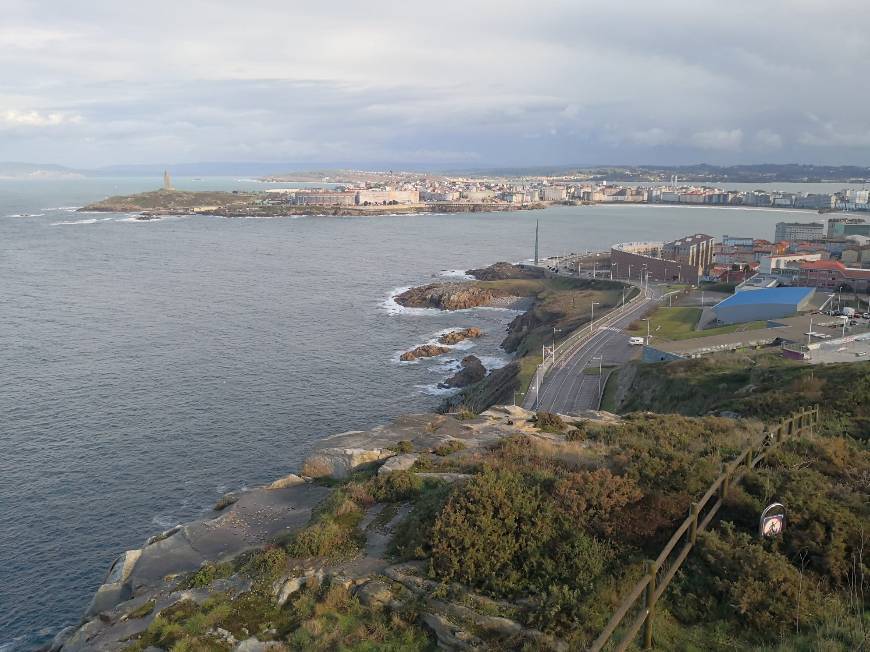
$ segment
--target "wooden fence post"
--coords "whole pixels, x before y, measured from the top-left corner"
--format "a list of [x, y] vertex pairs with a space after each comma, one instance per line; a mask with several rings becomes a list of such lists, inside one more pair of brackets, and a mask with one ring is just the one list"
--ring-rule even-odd
[[654, 561], [646, 561], [646, 569], [649, 576], [649, 582], [646, 588], [645, 605], [647, 613], [645, 622], [644, 641], [644, 649], [648, 650], [652, 648], [654, 607], [657, 569]]
[[692, 502], [690, 510], [690, 516], [692, 520], [689, 531], [689, 537], [690, 543], [693, 547], [696, 543], [699, 512], [699, 507], [697, 502]]

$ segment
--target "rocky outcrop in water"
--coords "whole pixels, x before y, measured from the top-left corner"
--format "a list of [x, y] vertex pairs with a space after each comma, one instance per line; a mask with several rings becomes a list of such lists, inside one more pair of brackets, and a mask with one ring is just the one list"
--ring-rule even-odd
[[468, 270], [466, 273], [482, 281], [490, 281], [516, 279], [541, 279], [546, 277], [546, 271], [542, 268], [521, 265], [517, 265], [505, 262], [499, 262], [484, 268]]
[[461, 369], [451, 377], [442, 383], [438, 383], [440, 388], [463, 388], [483, 380], [486, 376], [486, 370], [484, 366], [476, 356], [471, 355], [465, 357], [461, 362]]
[[479, 328], [474, 327], [471, 327], [460, 330], [452, 331], [441, 336], [438, 340], [439, 343], [445, 345], [454, 345], [462, 341], [469, 339], [473, 339], [481, 337], [483, 334]]
[[427, 344], [425, 345], [419, 346], [410, 351], [401, 354], [400, 359], [402, 361], [413, 361], [419, 358], [434, 357], [451, 351], [448, 347], [431, 344]]
[[444, 310], [456, 310], [472, 308], [487, 305], [498, 297], [507, 296], [506, 292], [494, 289], [481, 287], [477, 285], [464, 283], [435, 283], [407, 290], [395, 297], [395, 301], [402, 306], [420, 308], [434, 308]]

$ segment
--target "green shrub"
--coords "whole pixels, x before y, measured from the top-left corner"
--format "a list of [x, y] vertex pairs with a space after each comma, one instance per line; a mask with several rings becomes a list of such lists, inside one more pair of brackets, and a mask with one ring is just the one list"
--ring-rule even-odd
[[182, 585], [186, 588], [203, 588], [212, 584], [215, 580], [229, 578], [234, 572], [234, 567], [232, 563], [226, 562], [224, 563], [206, 563], [199, 569], [191, 574]]
[[291, 536], [286, 546], [287, 554], [292, 557], [299, 558], [320, 557], [332, 560], [348, 559], [357, 554], [364, 542], [364, 537], [355, 529], [342, 524], [330, 517], [324, 517]]
[[378, 502], [397, 502], [410, 500], [419, 494], [423, 486], [423, 480], [414, 473], [407, 471], [396, 471], [388, 474], [375, 477], [369, 482], [368, 489], [371, 496]]
[[396, 443], [390, 446], [390, 449], [400, 454], [405, 454], [413, 452], [413, 444], [408, 440], [401, 440]]
[[239, 571], [252, 579], [257, 583], [270, 585], [282, 575], [287, 568], [288, 558], [287, 552], [282, 547], [270, 546], [263, 550], [256, 551], [250, 554], [240, 565]]
[[557, 414], [540, 411], [542, 412], [537, 412], [535, 422], [537, 427], [541, 430], [546, 432], [559, 433], [563, 432], [567, 427], [563, 419]]
[[465, 449], [466, 445], [463, 441], [453, 439], [443, 443], [436, 447], [433, 451], [433, 453], [439, 456], [444, 457]]
[[409, 516], [398, 525], [391, 543], [390, 550], [391, 554], [401, 559], [422, 559], [428, 557], [431, 553], [432, 530], [436, 519], [452, 490], [451, 486], [442, 482], [427, 482], [414, 502], [414, 506]]
[[763, 542], [745, 533], [738, 532], [726, 521], [718, 531], [699, 533], [697, 553], [691, 557], [681, 581], [682, 606], [678, 605], [675, 610], [678, 616], [689, 621], [708, 619], [710, 613], [719, 613], [742, 625], [755, 640], [772, 642], [794, 632], [798, 622], [810, 627], [818, 621], [821, 596], [814, 581], [792, 565], [786, 557], [768, 549]]
[[442, 580], [464, 583], [492, 595], [511, 597], [547, 591], [555, 584], [565, 584], [585, 593], [590, 591], [593, 583], [612, 556], [611, 551], [559, 511], [555, 500], [533, 482], [529, 482], [520, 473], [505, 471], [487, 471], [475, 477], [451, 495], [435, 522], [432, 535], [432, 568]]

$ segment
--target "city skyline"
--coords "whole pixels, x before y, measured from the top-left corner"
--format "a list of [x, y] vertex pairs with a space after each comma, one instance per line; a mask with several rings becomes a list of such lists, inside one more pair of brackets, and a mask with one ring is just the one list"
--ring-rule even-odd
[[727, 13], [711, 2], [626, 3], [605, 11], [588, 2], [437, 4], [341, 3], [306, 8], [274, 2], [169, 4], [163, 1], [112, 6], [90, 0], [71, 7], [54, 1], [3, 0], [0, 58], [5, 72], [0, 87], [0, 146], [5, 160], [92, 167], [116, 164], [215, 161], [284, 161], [307, 165], [340, 161], [381, 168], [401, 164], [444, 168], [622, 162], [663, 164], [789, 162], [833, 164], [865, 164], [870, 153], [870, 121], [861, 108], [870, 93], [860, 81], [870, 44], [864, 35], [870, 25], [870, 8], [852, 0], [829, 3], [729, 3]]

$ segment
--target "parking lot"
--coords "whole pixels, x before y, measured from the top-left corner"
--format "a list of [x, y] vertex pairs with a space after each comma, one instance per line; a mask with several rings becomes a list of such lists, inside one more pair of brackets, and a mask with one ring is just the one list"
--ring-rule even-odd
[[811, 351], [811, 356], [807, 361], [813, 364], [819, 364], [841, 362], [854, 362], [866, 360], [870, 360], [870, 339], [862, 340], [841, 344], [835, 348], [822, 348]]

